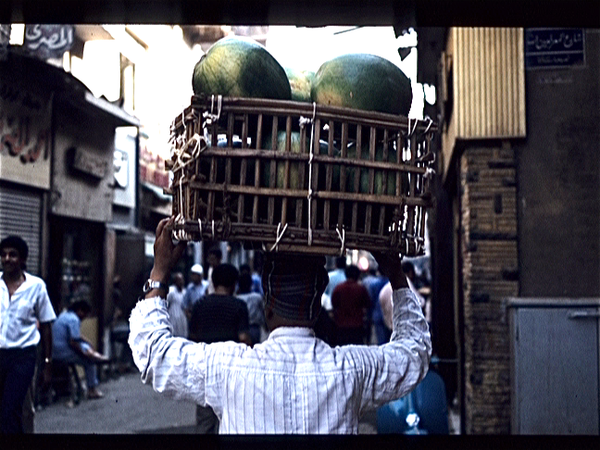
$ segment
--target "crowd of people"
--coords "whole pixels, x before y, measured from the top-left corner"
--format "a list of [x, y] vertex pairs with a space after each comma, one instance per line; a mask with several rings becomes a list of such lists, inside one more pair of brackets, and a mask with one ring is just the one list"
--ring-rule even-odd
[[[335, 267], [328, 271], [328, 282], [321, 299], [323, 311], [317, 323], [316, 335], [331, 345], [364, 344], [380, 345], [389, 341], [392, 333], [392, 288], [388, 278], [379, 271], [375, 260], [371, 260], [367, 271], [361, 271], [355, 264], [348, 264], [345, 255], [332, 259]], [[217, 299], [225, 305], [224, 297], [234, 297], [245, 304], [247, 318], [242, 320], [236, 333], [248, 333], [251, 346], [266, 340], [268, 333], [264, 316], [263, 295], [260, 270], [253, 271], [247, 263], [238, 267], [221, 263], [222, 255], [220, 248], [216, 247], [209, 250], [207, 276], [201, 264], [193, 264], [189, 271], [187, 285], [183, 272], [172, 273], [167, 298], [168, 308], [174, 336], [190, 338], [198, 342], [197, 332], [201, 320], [207, 317], [202, 309], [205, 305], [199, 300], [214, 299], [215, 289], [213, 273], [217, 266], [226, 271], [228, 277]], [[415, 265], [409, 261], [402, 261], [402, 267], [410, 288], [417, 298], [426, 317], [430, 315], [428, 297], [430, 291], [427, 276], [417, 276]], [[207, 326], [214, 326], [215, 322], [207, 321]]]
[[[219, 248], [209, 250], [206, 272], [200, 263], [191, 266], [187, 285], [183, 272], [172, 272], [186, 243], [174, 244], [166, 230], [169, 221], [162, 221], [157, 228], [154, 264], [143, 295], [129, 317], [126, 344], [144, 382], [152, 383], [155, 390], [196, 402], [197, 430], [208, 433], [356, 433], [360, 414], [406, 394], [426, 375], [431, 349], [428, 326], [423, 314], [425, 302], [416, 288], [414, 268], [400, 262], [398, 255], [380, 254], [367, 274], [337, 257], [335, 270], [327, 271], [324, 256], [259, 253], [264, 260], [262, 268], [224, 263]], [[0, 424], [2, 433], [24, 432], [22, 408], [34, 374], [39, 350], [42, 354], [43, 386], [50, 384], [53, 363], [78, 364], [84, 368], [88, 399], [99, 399], [97, 365], [108, 362], [81, 333], [81, 324], [91, 311], [90, 303], [79, 298], [56, 316], [42, 280], [26, 272], [27, 246], [21, 238], [11, 237], [0, 242], [2, 268], [0, 288]], [[277, 411], [287, 411], [282, 418]]]
[[[157, 227], [154, 249], [154, 264], [140, 300], [131, 313], [129, 344], [143, 383], [151, 384], [155, 391], [197, 404], [197, 425], [205, 433], [297, 433], [308, 434], [357, 433], [361, 416], [405, 395], [416, 387], [427, 373], [431, 351], [429, 328], [423, 313], [423, 305], [409, 285], [398, 254], [383, 252], [373, 254], [382, 275], [372, 274], [367, 287], [363, 283], [360, 270], [354, 265], [344, 266], [340, 258], [335, 276], [326, 270], [326, 257], [317, 255], [265, 252], [261, 276], [263, 293], [253, 292], [252, 274], [247, 268], [219, 262], [218, 255], [211, 259], [208, 278], [203, 277], [204, 269], [193, 266], [185, 293], [178, 273], [171, 275], [186, 247], [186, 243], [173, 241], [170, 231], [173, 219], [164, 219]], [[369, 291], [382, 290], [388, 282], [391, 288], [391, 335], [382, 345], [370, 345], [370, 330], [374, 307]], [[188, 317], [188, 336], [176, 336], [175, 317]]]

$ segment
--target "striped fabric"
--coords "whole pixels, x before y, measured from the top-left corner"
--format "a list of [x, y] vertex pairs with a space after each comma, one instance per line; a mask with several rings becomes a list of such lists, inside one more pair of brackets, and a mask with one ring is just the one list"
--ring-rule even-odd
[[338, 434], [357, 433], [361, 414], [400, 397], [411, 391], [427, 372], [431, 350], [431, 342], [427, 324], [415, 297], [409, 289], [394, 291], [394, 329], [390, 343], [380, 346], [349, 346], [332, 348], [315, 337], [311, 329], [296, 327], [275, 328], [266, 341], [251, 347], [231, 342], [205, 344], [172, 337], [165, 301], [155, 298], [139, 301], [131, 314], [129, 343], [143, 382], [152, 385], [155, 390], [176, 398], [211, 406], [221, 421], [220, 434]]

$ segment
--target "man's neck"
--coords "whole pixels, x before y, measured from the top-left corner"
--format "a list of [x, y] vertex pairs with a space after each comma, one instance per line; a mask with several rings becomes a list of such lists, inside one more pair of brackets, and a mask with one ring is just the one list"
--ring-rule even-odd
[[214, 294], [216, 295], [220, 295], [229, 296], [233, 295], [233, 293], [231, 289], [226, 287], [220, 286], [216, 286], [215, 289]]
[[25, 278], [24, 274], [22, 270], [14, 270], [16, 271], [8, 272], [4, 271], [2, 277], [5, 282], [8, 283], [22, 282]]

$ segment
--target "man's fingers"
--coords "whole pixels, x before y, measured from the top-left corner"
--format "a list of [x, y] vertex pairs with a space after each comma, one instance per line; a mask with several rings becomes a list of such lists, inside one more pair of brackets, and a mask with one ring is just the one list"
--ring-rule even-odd
[[160, 220], [157, 226], [156, 233], [156, 237], [160, 236], [160, 235], [167, 224], [171, 219], [169, 218], [165, 218], [161, 220]]
[[187, 242], [183, 241], [181, 241], [175, 246], [174, 250], [174, 254], [177, 260], [180, 258], [187, 246]]

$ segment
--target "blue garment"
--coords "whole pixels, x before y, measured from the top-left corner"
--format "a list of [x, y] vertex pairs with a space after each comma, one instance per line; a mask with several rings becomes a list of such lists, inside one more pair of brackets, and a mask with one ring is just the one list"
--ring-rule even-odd
[[257, 273], [253, 273], [252, 276], [252, 283], [253, 281], [252, 288], [252, 292], [259, 293], [261, 296], [265, 294], [264, 293], [262, 286], [262, 280], [261, 276]]
[[82, 337], [80, 331], [81, 321], [75, 312], [67, 310], [62, 312], [52, 324], [53, 352], [53, 359], [67, 363], [74, 363], [83, 366], [86, 378], [87, 389], [91, 389], [97, 386], [99, 383], [97, 376], [97, 368], [96, 363], [89, 359], [83, 357], [74, 350], [69, 344], [71, 339], [77, 341], [84, 352], [92, 348]]
[[36, 362], [36, 345], [23, 348], [18, 348], [0, 349], [0, 434], [21, 434], [25, 432], [22, 421], [23, 404], [34, 374]]
[[191, 283], [187, 286], [185, 294], [183, 298], [183, 309], [192, 311], [191, 310], [196, 302], [205, 295], [208, 284], [209, 283], [204, 280], [198, 285]]
[[325, 294], [331, 297], [333, 291], [337, 285], [345, 281], [346, 281], [345, 269], [336, 269], [328, 273], [329, 277], [329, 282], [325, 290]]
[[372, 307], [371, 310], [371, 317], [377, 340], [377, 344], [381, 345], [389, 341], [391, 336], [391, 331], [385, 325], [383, 319], [383, 314], [379, 300], [379, 295], [382, 289], [388, 281], [387, 277], [383, 276], [375, 276], [369, 275], [362, 280], [369, 293], [371, 300]]
[[53, 358], [59, 360], [66, 360], [76, 354], [69, 344], [69, 338], [80, 342], [81, 338], [80, 329], [81, 322], [78, 316], [72, 311], [62, 311], [52, 325], [53, 345]]

